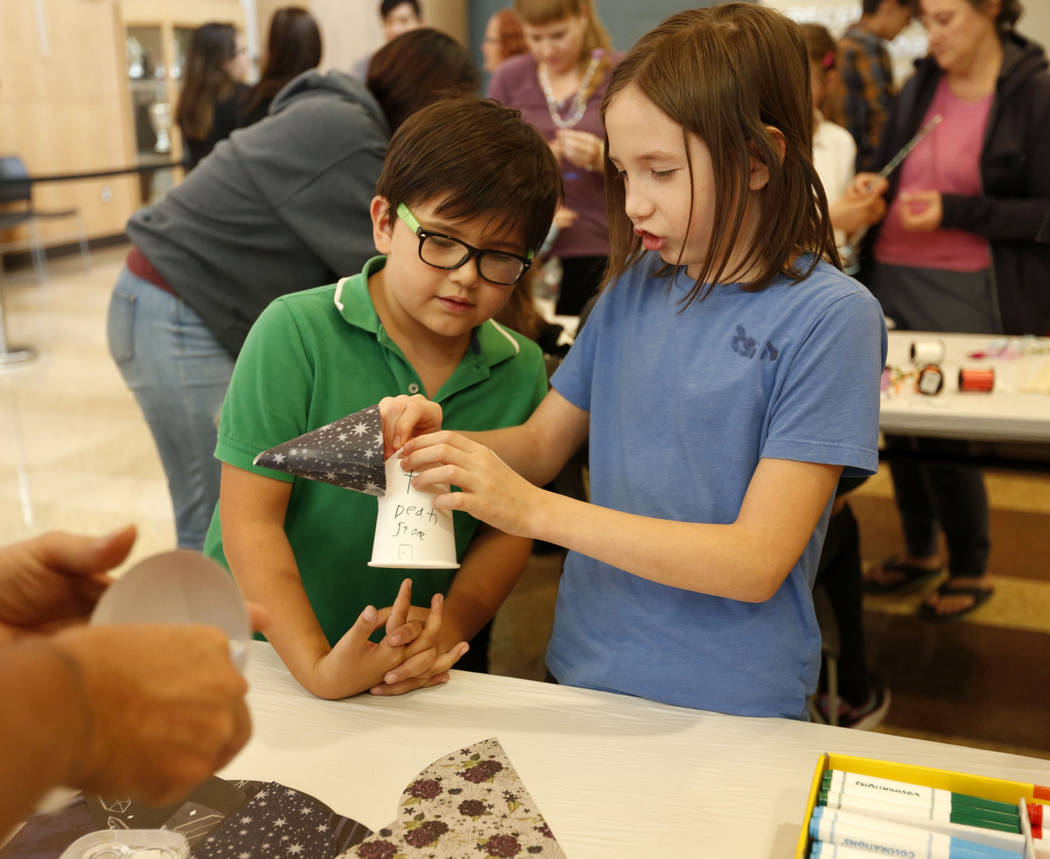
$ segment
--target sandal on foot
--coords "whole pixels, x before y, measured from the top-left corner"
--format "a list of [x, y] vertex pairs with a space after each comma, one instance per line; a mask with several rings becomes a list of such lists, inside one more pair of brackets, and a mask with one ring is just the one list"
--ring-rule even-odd
[[865, 578], [863, 583], [865, 592], [871, 594], [886, 594], [899, 592], [912, 589], [942, 574], [944, 568], [940, 566], [931, 568], [898, 560], [898, 556], [894, 555], [883, 561], [880, 566], [883, 571], [899, 574], [900, 578], [887, 582], [876, 581]]
[[970, 613], [989, 599], [994, 592], [994, 588], [990, 586], [966, 586], [954, 584], [949, 580], [940, 585], [936, 592], [938, 596], [946, 597], [955, 596], [968, 596], [973, 598], [973, 603], [953, 612], [941, 612], [928, 602], [921, 603], [918, 608], [918, 615], [924, 619], [939, 621], [958, 619]]

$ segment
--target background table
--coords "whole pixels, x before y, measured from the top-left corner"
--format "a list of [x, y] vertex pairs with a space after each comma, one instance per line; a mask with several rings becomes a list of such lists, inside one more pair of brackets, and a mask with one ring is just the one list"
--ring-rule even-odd
[[777, 719], [743, 718], [673, 707], [635, 698], [524, 680], [454, 671], [448, 685], [388, 699], [364, 695], [335, 703], [315, 698], [297, 685], [268, 643], [253, 643], [248, 671], [254, 734], [246, 749], [219, 775], [229, 778], [272, 779], [315, 796], [336, 811], [376, 829], [394, 820], [402, 791], [423, 768], [446, 753], [482, 739], [497, 737], [570, 859], [658, 856], [723, 857], [791, 857], [798, 837], [817, 756], [826, 751], [898, 761], [1050, 785], [1050, 761], [891, 736]]
[[[1017, 358], [970, 359], [966, 356], [974, 352], [986, 352], [996, 338], [992, 335], [951, 334], [907, 331], [890, 331], [887, 364], [906, 370], [914, 368], [909, 355], [911, 343], [918, 341], [943, 340], [946, 356], [941, 366], [945, 373], [945, 388], [940, 394], [929, 396], [914, 391], [914, 382], [906, 382], [900, 393], [881, 396], [880, 429], [883, 433], [1003, 442], [1050, 442], [1050, 395], [1022, 392], [1022, 388], [1050, 369], [1050, 338], [1009, 338], [1008, 343], [1015, 347], [1023, 342], [1044, 352]], [[996, 385], [991, 393], [958, 392], [958, 372], [960, 368], [994, 368]]]

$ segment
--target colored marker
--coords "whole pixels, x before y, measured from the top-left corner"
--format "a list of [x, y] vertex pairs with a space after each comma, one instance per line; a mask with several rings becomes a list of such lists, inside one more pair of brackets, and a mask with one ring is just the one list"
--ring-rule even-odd
[[809, 833], [811, 838], [846, 847], [852, 847], [904, 859], [1017, 859], [1024, 854], [1019, 850], [1008, 850], [926, 831], [918, 827], [898, 824], [852, 812], [816, 807], [810, 820]]
[[821, 841], [814, 841], [810, 846], [809, 859], [870, 859], [874, 855], [869, 850], [843, 846]]
[[1042, 826], [1044, 819], [1044, 812], [1045, 808], [1041, 803], [1025, 802], [1028, 817], [1030, 822], [1034, 826]]
[[818, 806], [850, 811], [894, 823], [918, 827], [924, 830], [1017, 852], [1025, 845], [1024, 837], [1016, 827], [1011, 830], [999, 829], [997, 825], [988, 825], [986, 821], [978, 818], [973, 820], [958, 816], [948, 819], [929, 818], [927, 810], [895, 802], [887, 802], [867, 797], [844, 797], [835, 804], [823, 803], [818, 797]]
[[834, 794], [821, 790], [818, 794], [817, 803], [828, 807], [859, 811], [876, 810], [881, 812], [880, 816], [902, 817], [912, 821], [936, 822], [944, 824], [955, 824], [996, 830], [1016, 834], [1020, 832], [1019, 814], [1015, 813], [1011, 816], [1002, 812], [960, 805], [952, 806], [941, 801], [928, 805], [913, 804], [866, 793], [844, 791]]
[[871, 859], [875, 855], [892, 856], [900, 856], [905, 854], [876, 852], [870, 849], [839, 845], [824, 841], [813, 841], [810, 846], [809, 859]]
[[950, 811], [957, 808], [981, 809], [986, 812], [996, 812], [1010, 819], [1019, 820], [1018, 808], [1014, 804], [996, 801], [910, 783], [833, 770], [825, 773], [821, 785], [828, 790], [829, 796], [846, 791], [853, 793], [865, 793], [891, 800], [929, 807], [946, 806]]

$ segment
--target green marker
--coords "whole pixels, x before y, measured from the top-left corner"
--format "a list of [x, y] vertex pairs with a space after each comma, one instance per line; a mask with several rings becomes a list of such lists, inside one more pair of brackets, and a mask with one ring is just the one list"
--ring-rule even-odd
[[823, 774], [819, 803], [832, 808], [857, 809], [880, 809], [883, 815], [906, 819], [932, 821], [947, 825], [956, 824], [1016, 834], [1021, 832], [1019, 810], [1014, 805], [909, 783], [836, 771]]
[[847, 791], [832, 795], [823, 789], [818, 793], [817, 804], [829, 808], [881, 814], [882, 816], [917, 822], [930, 821], [963, 825], [1014, 833], [1020, 833], [1019, 815], [1014, 814], [1013, 819], [1001, 812], [974, 809], [961, 805], [946, 809], [943, 805], [937, 808], [883, 799], [879, 797], [853, 793]]

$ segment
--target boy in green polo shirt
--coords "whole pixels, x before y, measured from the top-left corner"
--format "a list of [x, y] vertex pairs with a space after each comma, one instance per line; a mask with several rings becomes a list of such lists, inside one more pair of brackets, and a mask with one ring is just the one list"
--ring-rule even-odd
[[[270, 619], [262, 630], [300, 684], [320, 697], [341, 698], [366, 690], [389, 695], [448, 680], [447, 672], [514, 586], [529, 555], [530, 542], [494, 530], [462, 513], [454, 514], [459, 571], [400, 571], [368, 567], [375, 525], [375, 502], [370, 496], [252, 465], [257, 453], [394, 395], [421, 393], [442, 404], [445, 427], [465, 430], [497, 428], [522, 423], [546, 394], [547, 380], [541, 352], [533, 342], [493, 322], [545, 237], [562, 190], [558, 164], [544, 140], [517, 112], [474, 97], [458, 97], [429, 106], [407, 119], [392, 138], [371, 210], [377, 255], [362, 272], [331, 285], [287, 295], [272, 302], [254, 325], [239, 356], [222, 411], [216, 455], [223, 463], [221, 495], [205, 544], [205, 553], [229, 566], [246, 597], [265, 606]], [[386, 622], [387, 636], [377, 644], [368, 637]]]

